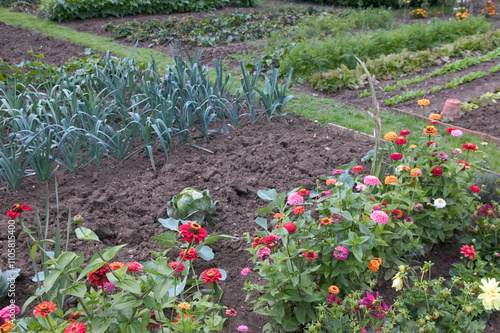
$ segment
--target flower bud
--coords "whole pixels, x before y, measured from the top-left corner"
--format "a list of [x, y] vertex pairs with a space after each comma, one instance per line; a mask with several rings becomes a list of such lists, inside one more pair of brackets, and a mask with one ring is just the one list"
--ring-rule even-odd
[[416, 203], [414, 206], [413, 210], [414, 208], [414, 212], [415, 211], [419, 212], [424, 210], [424, 206], [420, 203]]
[[465, 308], [465, 309], [468, 314], [472, 314], [471, 313], [473, 309], [473, 307], [469, 305], [468, 304]]
[[438, 311], [434, 311], [433, 315], [433, 319], [436, 320], [440, 317], [440, 313]]
[[82, 223], [83, 219], [81, 215], [77, 214], [79, 215], [75, 215], [73, 219], [74, 223], [78, 225]]
[[343, 186], [343, 182], [338, 182], [334, 185], [338, 188], [339, 188]]

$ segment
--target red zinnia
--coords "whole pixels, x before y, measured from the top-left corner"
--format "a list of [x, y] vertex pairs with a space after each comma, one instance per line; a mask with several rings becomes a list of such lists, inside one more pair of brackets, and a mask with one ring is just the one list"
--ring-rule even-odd
[[304, 258], [310, 260], [312, 260], [318, 258], [318, 254], [316, 253], [311, 249], [308, 250], [308, 251], [304, 253]]
[[461, 249], [461, 253], [464, 254], [465, 257], [469, 257], [471, 259], [475, 258], [475, 251], [474, 247], [472, 247], [468, 245], [464, 245]]
[[169, 265], [174, 271], [174, 274], [176, 274], [183, 271], [185, 268], [184, 264], [183, 264], [179, 262], [173, 261], [175, 262], [170, 262]]
[[407, 143], [407, 139], [404, 137], [397, 137], [394, 141], [395, 144], [399, 145], [403, 145]]
[[11, 219], [15, 219], [20, 216], [22, 211], [30, 211], [32, 210], [31, 207], [25, 205], [27, 204], [25, 203], [21, 204], [15, 204], [11, 210], [6, 213], [7, 216]]
[[[181, 319], [181, 318], [180, 315], [176, 316], [173, 322], [176, 323]], [[184, 317], [189, 317], [190, 315], [188, 313], [184, 313]], [[190, 317], [191, 321], [194, 322], [194, 321], [193, 317]]]
[[363, 167], [358, 165], [356, 167], [355, 165], [352, 169], [353, 172], [359, 172], [363, 171]]
[[36, 316], [41, 315], [43, 319], [44, 318], [48, 315], [47, 314], [54, 312], [57, 310], [57, 305], [54, 303], [45, 301], [43, 302], [34, 308], [34, 315]]
[[136, 262], [130, 262], [125, 264], [127, 267], [127, 271], [128, 273], [133, 272], [141, 273], [144, 271], [142, 270], [143, 266], [140, 263]]
[[219, 282], [222, 277], [222, 275], [218, 269], [213, 268], [211, 269], [206, 270], [202, 273], [201, 278], [202, 280], [207, 283], [215, 282]]
[[399, 134], [404, 137], [404, 136], [408, 136], [410, 134], [410, 130], [401, 130]]
[[264, 238], [264, 242], [266, 246], [266, 247], [271, 248], [277, 247], [279, 244], [280, 237], [276, 235], [269, 235]]
[[293, 211], [295, 215], [300, 215], [304, 213], [304, 207], [302, 206], [296, 206]]
[[451, 134], [452, 131], [457, 130], [457, 129], [453, 127], [450, 127], [446, 129], [447, 134]]
[[74, 323], [67, 327], [64, 332], [67, 333], [83, 333], [87, 332], [85, 324], [78, 322], [80, 323]]
[[105, 282], [109, 282], [108, 278], [107, 278], [106, 274], [110, 272], [110, 271], [107, 265], [103, 266], [97, 270], [87, 275], [89, 281], [92, 286], [100, 286], [104, 284]]
[[390, 155], [390, 158], [393, 160], [397, 161], [402, 159], [403, 157], [404, 156], [400, 153], [394, 153]]
[[190, 243], [194, 240], [196, 245], [197, 245], [201, 242], [205, 242], [205, 237], [207, 237], [207, 233], [205, 229], [200, 226], [199, 224], [195, 223], [188, 222], [188, 223], [183, 225], [179, 227], [179, 231], [181, 232], [181, 236], [183, 237], [183, 241]]
[[470, 191], [474, 193], [479, 193], [481, 190], [479, 186], [475, 185], [471, 185], [470, 187]]
[[428, 141], [426, 144], [429, 148], [432, 144], [436, 144], [437, 147], [436, 141]]
[[434, 125], [439, 123], [439, 121], [435, 120], [430, 120], [430, 124]]
[[194, 248], [189, 248], [189, 249], [186, 255], [185, 251], [186, 253], [186, 250], [182, 250], [179, 256], [179, 260], [185, 261], [190, 260], [188, 261], [193, 260], [198, 258], [198, 253], [196, 249]]
[[289, 223], [285, 223], [283, 226], [290, 234], [294, 233], [296, 230], [296, 225], [293, 223], [292, 222], [288, 222]]
[[466, 161], [460, 160], [456, 162], [458, 163], [456, 164], [462, 164], [460, 163], [464, 164], [464, 167], [460, 170], [463, 171], [464, 171], [469, 168], [469, 164]]
[[473, 151], [478, 149], [478, 148], [475, 144], [471, 143], [464, 143], [462, 147], [467, 150], [473, 150]]
[[260, 237], [255, 237], [253, 242], [252, 245], [254, 248], [264, 243], [264, 238]]
[[303, 196], [310, 195], [310, 191], [305, 189], [300, 189], [300, 190], [296, 192], [299, 195]]
[[439, 167], [434, 167], [431, 171], [431, 174], [432, 172], [433, 176], [438, 177], [442, 175], [443, 174], [443, 170]]

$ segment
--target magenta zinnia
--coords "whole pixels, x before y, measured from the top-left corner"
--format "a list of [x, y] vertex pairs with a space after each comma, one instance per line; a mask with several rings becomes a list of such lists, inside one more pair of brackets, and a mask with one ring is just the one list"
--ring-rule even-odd
[[16, 204], [12, 206], [14, 207], [5, 214], [11, 219], [15, 219], [21, 215], [22, 211], [30, 211], [32, 210], [31, 207], [27, 206], [26, 203], [22, 203], [24, 204]]
[[79, 323], [74, 323], [67, 327], [64, 332], [67, 333], [83, 333], [88, 332], [84, 323], [78, 322]]
[[400, 153], [394, 153], [390, 155], [390, 158], [393, 160], [398, 161], [396, 160], [401, 160], [403, 157], [404, 156]]
[[379, 224], [385, 224], [388, 222], [389, 218], [387, 213], [383, 211], [379, 210], [376, 210], [375, 212], [374, 210], [370, 217], [371, 219]]
[[335, 247], [333, 254], [334, 257], [339, 260], [345, 260], [348, 256], [348, 251], [346, 247], [339, 245]]
[[184, 264], [180, 263], [181, 262], [173, 261], [175, 262], [170, 262], [169, 265], [174, 271], [174, 274], [176, 274], [180, 272], [184, 271], [185, 267]]

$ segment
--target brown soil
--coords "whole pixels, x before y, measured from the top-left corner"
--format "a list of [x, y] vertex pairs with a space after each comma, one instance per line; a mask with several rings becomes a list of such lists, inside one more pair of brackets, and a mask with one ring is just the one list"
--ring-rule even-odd
[[[311, 189], [317, 177], [329, 174], [333, 168], [364, 156], [371, 145], [349, 137], [339, 135], [299, 117], [285, 117], [271, 121], [262, 120], [256, 125], [247, 125], [226, 135], [217, 136], [209, 143], [201, 141], [195, 143], [210, 150], [215, 154], [177, 143], [167, 162], [162, 152], [155, 151], [156, 173], [151, 167], [148, 156], [139, 154], [124, 162], [108, 161], [99, 168], [90, 166], [77, 176], [60, 169], [58, 176], [61, 221], [66, 220], [70, 203], [74, 214], [81, 214], [84, 218], [84, 225], [95, 230], [101, 240], [100, 248], [126, 243], [127, 247], [119, 254], [117, 259], [127, 261], [142, 261], [152, 259], [149, 251], [159, 248], [150, 241], [152, 236], [160, 234], [166, 230], [158, 223], [158, 219], [167, 217], [165, 203], [186, 187], [210, 190], [211, 197], [220, 202], [216, 215], [219, 220], [206, 226], [209, 233], [224, 234], [242, 237], [244, 233], [254, 234], [255, 210], [267, 204], [256, 196], [256, 190], [274, 188], [282, 192], [301, 186]], [[215, 259], [209, 263], [199, 261], [197, 271], [212, 267], [224, 268], [228, 273], [228, 279], [220, 285], [228, 290], [223, 302], [227, 307], [236, 309], [239, 313], [232, 325], [247, 325], [251, 332], [259, 332], [267, 320], [252, 311], [252, 304], [245, 302], [245, 294], [242, 290], [244, 280], [239, 273], [242, 268], [249, 266], [246, 241], [240, 239], [219, 241], [213, 245]], [[46, 62], [60, 64], [72, 56], [80, 56], [84, 47], [24, 29], [0, 23], [2, 34], [0, 41], [0, 58], [13, 64], [32, 57], [26, 52], [32, 49], [36, 55], [43, 52]], [[45, 185], [31, 176], [24, 180], [21, 191], [0, 193], [3, 212], [8, 211], [13, 203], [24, 202], [43, 211], [45, 199]], [[29, 255], [24, 245], [28, 238], [17, 225], [16, 234], [18, 239], [17, 266], [23, 270], [16, 283], [16, 303], [21, 306], [32, 293], [29, 289], [33, 272]], [[452, 260], [458, 258], [460, 244], [452, 240], [435, 247], [425, 259], [435, 262], [436, 275], [447, 276]], [[64, 24], [77, 30], [105, 35], [101, 28], [107, 22], [123, 22], [132, 18], [104, 18]], [[483, 81], [478, 80], [463, 86], [463, 92], [453, 97], [465, 100], [474, 86], [480, 94], [498, 87], [498, 77]], [[340, 101], [354, 102], [363, 107], [369, 107], [368, 99], [357, 99], [357, 92], [345, 91], [328, 96]], [[244, 45], [205, 49], [207, 59], [242, 51]], [[92, 253], [84, 242], [72, 238], [68, 249], [85, 253], [88, 258]], [[377, 289], [390, 300], [394, 295], [388, 283], [381, 283]], [[488, 332], [493, 332], [500, 324], [500, 317], [495, 314], [490, 318]], [[448, 95], [431, 96], [431, 103], [438, 110]], [[35, 212], [25, 212], [24, 217], [29, 227], [34, 228]], [[0, 234], [0, 245], [3, 251], [7, 250], [6, 234]], [[156, 15], [144, 15], [133, 18], [139, 20], [162, 16]], [[51, 202], [54, 209], [54, 186], [51, 181]], [[7, 258], [1, 257], [0, 268], [6, 268]], [[471, 129], [481, 129], [480, 124], [471, 121]], [[7, 219], [1, 219], [0, 229], [5, 230]], [[55, 214], [49, 222], [52, 231], [55, 225]], [[317, 93], [306, 86], [299, 88], [310, 93]], [[0, 308], [7, 305], [8, 299], [0, 302]], [[235, 9], [222, 9], [218, 13]], [[53, 231], [48, 235], [54, 237]]]

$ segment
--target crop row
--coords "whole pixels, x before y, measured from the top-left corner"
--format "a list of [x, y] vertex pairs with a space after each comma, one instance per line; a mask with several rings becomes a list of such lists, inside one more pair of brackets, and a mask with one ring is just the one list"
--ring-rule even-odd
[[[474, 53], [481, 53], [490, 51], [496, 49], [500, 40], [500, 30], [494, 30], [486, 33], [467, 36], [462, 37], [453, 42], [440, 47], [436, 47], [431, 50], [425, 50], [413, 52], [406, 50], [399, 53], [381, 56], [377, 59], [370, 59], [365, 63], [368, 70], [376, 79], [381, 80], [395, 79], [404, 74], [414, 74], [423, 68], [439, 64], [448, 61], [450, 57], [454, 57]], [[355, 69], [350, 69], [346, 66], [342, 66], [334, 70], [314, 74], [311, 81], [313, 87], [319, 90], [334, 92], [343, 87], [351, 89], [356, 89], [364, 86], [367, 82], [366, 77], [360, 65]], [[464, 66], [469, 62], [478, 61], [477, 60], [466, 60], [459, 62], [451, 66]]]
[[114, 38], [126, 38], [130, 41], [153, 41], [159, 44], [168, 44], [174, 41], [180, 41], [205, 46], [215, 46], [216, 44], [237, 42], [260, 39], [268, 36], [273, 31], [279, 30], [288, 25], [296, 25], [300, 18], [307, 15], [321, 12], [313, 9], [285, 8], [284, 10], [263, 12], [255, 11], [250, 13], [240, 12], [222, 14], [220, 17], [211, 16], [201, 19], [196, 19], [191, 16], [187, 16], [181, 19], [170, 17], [162, 21], [151, 19], [143, 22], [131, 21], [116, 26], [111, 23], [105, 24], [104, 30], [112, 32]]
[[[166, 77], [159, 77], [155, 61], [142, 65], [130, 59], [119, 60], [106, 56], [91, 68], [82, 67], [71, 73], [61, 68], [56, 77], [51, 73], [45, 75], [46, 81], [37, 87], [27, 84], [8, 83], [0, 92], [0, 132], [4, 135], [0, 147], [0, 178], [15, 190], [19, 189], [24, 174], [36, 174], [41, 181], [52, 177], [59, 164], [74, 173], [78, 173], [91, 163], [99, 165], [104, 157], [123, 160], [141, 151], [149, 154], [154, 169], [155, 165], [152, 149], [156, 144], [162, 148], [167, 156], [175, 136], [187, 145], [194, 137], [202, 136], [208, 141], [213, 134], [228, 132], [229, 127], [237, 128], [241, 117], [248, 116], [253, 124], [264, 115], [270, 118], [282, 113], [285, 105], [292, 97], [286, 94], [289, 80], [283, 85], [278, 84], [278, 70], [264, 75], [260, 67], [256, 73], [250, 74], [242, 68], [241, 79], [242, 87], [234, 93], [230, 92], [234, 79], [224, 73], [221, 62], [215, 61], [216, 79], [210, 79], [207, 67], [199, 63], [200, 52], [194, 57], [184, 61], [180, 55], [174, 55], [175, 66], [168, 67]], [[257, 80], [264, 77], [264, 83]]]
[[497, 64], [488, 71], [484, 72], [480, 71], [475, 72], [471, 72], [463, 76], [456, 76], [451, 80], [445, 84], [439, 86], [435, 86], [428, 90], [406, 90], [403, 94], [394, 96], [389, 99], [384, 101], [386, 105], [393, 105], [398, 103], [427, 95], [431, 93], [435, 93], [440, 91], [443, 89], [450, 89], [462, 84], [481, 78], [490, 74], [495, 73], [500, 71], [500, 64]]
[[208, 11], [230, 5], [243, 6], [254, 6], [254, 0], [195, 0], [191, 1], [173, 0], [40, 0], [39, 10], [45, 14], [46, 18], [51, 20], [64, 21], [79, 19], [86, 19], [99, 16], [103, 17], [110, 16], [121, 16], [145, 13], [149, 14], [160, 13], [167, 14], [173, 12], [193, 12]]
[[463, 21], [447, 21], [433, 20], [428, 24], [416, 23], [409, 25], [405, 25], [391, 31], [379, 30], [368, 33], [350, 34], [322, 40], [309, 40], [297, 42], [280, 64], [280, 70], [285, 74], [290, 68], [294, 68], [294, 72], [299, 76], [306, 77], [311, 73], [339, 68], [343, 64], [352, 69], [357, 67], [356, 56], [364, 61], [387, 54], [401, 52], [404, 48], [411, 51], [424, 50], [455, 41], [459, 37], [487, 32], [492, 26], [482, 16]]

